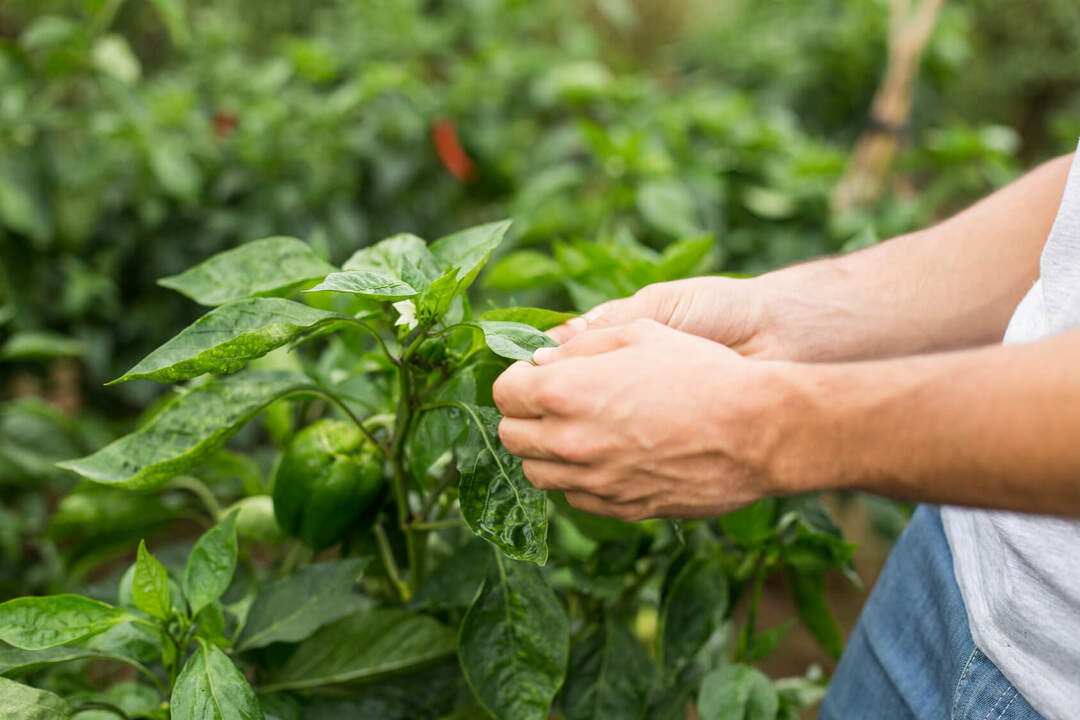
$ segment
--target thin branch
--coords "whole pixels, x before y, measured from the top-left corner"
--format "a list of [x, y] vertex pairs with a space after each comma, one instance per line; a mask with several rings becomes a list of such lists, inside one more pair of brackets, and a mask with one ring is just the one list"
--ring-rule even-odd
[[379, 550], [380, 557], [388, 576], [404, 603], [412, 599], [410, 589], [402, 579], [384, 529], [377, 523], [374, 527], [374, 533]]

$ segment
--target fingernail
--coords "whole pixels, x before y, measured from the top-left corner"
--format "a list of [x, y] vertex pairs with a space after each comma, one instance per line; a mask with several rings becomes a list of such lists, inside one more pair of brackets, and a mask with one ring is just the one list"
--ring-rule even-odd
[[588, 320], [584, 317], [576, 317], [569, 320], [566, 324], [577, 333], [582, 332], [586, 330], [588, 326]]
[[546, 360], [550, 360], [550, 359], [556, 348], [550, 347], [542, 347], [533, 352], [532, 362], [537, 365], [542, 364]]

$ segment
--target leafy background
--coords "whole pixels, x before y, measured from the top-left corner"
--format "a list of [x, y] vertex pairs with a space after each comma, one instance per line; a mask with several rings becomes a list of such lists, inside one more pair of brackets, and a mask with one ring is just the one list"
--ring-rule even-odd
[[[888, 0], [669, 1], [377, 0], [275, 0], [6, 0], [0, 14], [0, 597], [103, 585], [130, 560], [131, 539], [156, 533], [191, 538], [182, 521], [198, 506], [190, 490], [178, 488], [157, 497], [82, 488], [54, 462], [87, 454], [128, 429], [157, 396], [150, 383], [129, 383], [104, 391], [101, 385], [201, 314], [199, 308], [155, 284], [220, 250], [274, 234], [301, 237], [335, 265], [374, 240], [404, 229], [428, 237], [500, 217], [514, 217], [513, 234], [478, 285], [493, 306], [512, 303], [577, 311], [655, 280], [703, 272], [755, 273], [822, 253], [849, 250], [930, 222], [1010, 179], [1038, 160], [1073, 149], [1080, 130], [1080, 7], [1070, 0], [957, 0], [947, 3], [922, 65], [910, 131], [883, 200], [857, 216], [833, 217], [828, 199], [861, 129], [885, 59]], [[870, 498], [836, 497], [833, 503], [860, 544], [858, 562], [867, 582], [904, 519], [904, 508]], [[272, 464], [274, 434], [284, 432], [270, 414], [260, 427], [240, 434], [216, 469], [223, 487], [253, 486]], [[775, 673], [799, 674], [820, 652], [794, 630], [773, 660]], [[833, 596], [848, 627], [864, 596], [838, 582]], [[775, 626], [766, 601], [761, 626]]]

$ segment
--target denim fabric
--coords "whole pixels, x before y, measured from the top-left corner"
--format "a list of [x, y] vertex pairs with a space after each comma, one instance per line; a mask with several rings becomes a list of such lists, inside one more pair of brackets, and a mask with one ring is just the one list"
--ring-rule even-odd
[[959, 720], [1042, 720], [991, 661], [974, 645], [961, 595], [955, 579], [951, 555], [937, 507], [921, 506], [898, 542], [868, 600], [838, 666], [819, 713], [820, 720], [908, 719]]

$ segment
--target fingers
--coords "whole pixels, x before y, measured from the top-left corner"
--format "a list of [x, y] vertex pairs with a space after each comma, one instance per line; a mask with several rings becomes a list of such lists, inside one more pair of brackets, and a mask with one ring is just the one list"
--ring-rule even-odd
[[636, 522], [649, 518], [651, 514], [647, 506], [641, 503], [615, 503], [585, 492], [566, 491], [565, 496], [568, 503], [578, 509], [592, 514], [612, 517], [629, 522]]
[[541, 366], [574, 357], [585, 357], [613, 351], [640, 341], [661, 326], [653, 321], [640, 319], [629, 324], [599, 329], [593, 329], [575, 336], [559, 346], [539, 349], [533, 354], [533, 362], [537, 365]]
[[549, 460], [566, 463], [571, 461], [555, 447], [554, 439], [556, 435], [552, 430], [552, 424], [539, 419], [524, 419], [516, 417], [504, 417], [499, 425], [499, 438], [503, 445], [511, 454], [524, 458]]
[[588, 323], [585, 317], [576, 317], [561, 325], [550, 329], [546, 332], [550, 337], [560, 344], [564, 343], [573, 337], [585, 331], [588, 327]]
[[505, 416], [519, 418], [538, 418], [544, 415], [539, 396], [539, 369], [522, 360], [513, 364], [498, 377], [492, 387], [493, 400], [501, 413]]
[[548, 331], [548, 335], [562, 344], [583, 333], [587, 330], [611, 327], [628, 323], [637, 319], [658, 320], [657, 292], [641, 291], [630, 297], [602, 303], [581, 316]]
[[527, 480], [535, 487], [542, 490], [562, 491], [580, 488], [581, 482], [580, 475], [581, 467], [551, 460], [528, 458], [522, 462], [522, 469]]

